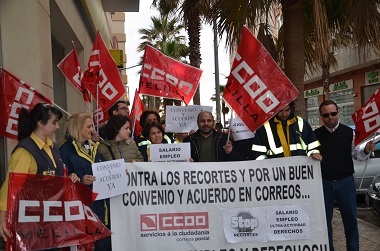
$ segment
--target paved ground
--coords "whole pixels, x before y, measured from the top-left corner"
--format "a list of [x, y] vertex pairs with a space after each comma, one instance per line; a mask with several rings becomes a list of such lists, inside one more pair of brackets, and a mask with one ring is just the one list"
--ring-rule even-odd
[[[370, 222], [365, 221], [361, 219], [358, 219], [358, 223], [360, 239], [360, 251], [380, 251], [380, 227], [375, 225]], [[342, 224], [340, 213], [338, 209], [334, 209], [333, 228], [333, 235], [335, 251], [346, 251], [345, 236], [344, 237], [343, 222]]]

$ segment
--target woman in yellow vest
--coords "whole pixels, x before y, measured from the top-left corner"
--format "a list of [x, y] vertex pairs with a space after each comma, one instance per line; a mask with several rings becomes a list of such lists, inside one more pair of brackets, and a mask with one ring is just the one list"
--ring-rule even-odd
[[[57, 145], [49, 138], [54, 136], [55, 132], [59, 129], [58, 121], [62, 118], [62, 113], [57, 109], [47, 104], [38, 103], [28, 114], [28, 109], [22, 108], [19, 115], [18, 126], [18, 138], [19, 142], [13, 151], [9, 162], [7, 175], [0, 192], [0, 234], [6, 241], [6, 236], [10, 237], [10, 234], [6, 227], [6, 214], [8, 199], [7, 195], [8, 191], [9, 172], [46, 175], [55, 176], [64, 176], [64, 166]], [[71, 174], [70, 177], [74, 183], [80, 180], [76, 174]], [[57, 249], [48, 249], [51, 250], [59, 250]]]

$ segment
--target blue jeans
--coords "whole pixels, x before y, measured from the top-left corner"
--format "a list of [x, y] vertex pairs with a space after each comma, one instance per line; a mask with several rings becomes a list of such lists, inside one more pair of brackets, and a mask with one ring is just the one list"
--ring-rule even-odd
[[323, 186], [325, 206], [327, 224], [329, 241], [330, 251], [334, 251], [333, 241], [332, 234], [332, 223], [333, 214], [334, 200], [336, 200], [338, 206], [340, 211], [343, 223], [345, 234], [347, 251], [359, 251], [359, 237], [357, 221], [356, 194], [356, 188], [353, 176], [349, 176], [343, 179], [335, 180], [327, 180], [323, 179]]

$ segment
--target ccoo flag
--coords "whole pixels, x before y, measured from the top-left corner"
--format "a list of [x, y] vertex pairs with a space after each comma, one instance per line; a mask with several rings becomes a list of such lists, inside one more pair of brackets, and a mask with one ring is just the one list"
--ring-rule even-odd
[[297, 97], [299, 93], [291, 82], [281, 70], [270, 55], [266, 50], [248, 29], [244, 26], [241, 41], [239, 45], [223, 95], [224, 98], [252, 132], [257, 129]]

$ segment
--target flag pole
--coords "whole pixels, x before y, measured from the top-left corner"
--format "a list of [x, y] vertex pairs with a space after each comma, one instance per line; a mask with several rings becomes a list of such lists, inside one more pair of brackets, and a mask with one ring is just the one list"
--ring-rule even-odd
[[[99, 93], [98, 95], [99, 91], [99, 83], [97, 83], [97, 87], [96, 100], [98, 110], [99, 108], [99, 102], [98, 104], [99, 97]], [[96, 120], [97, 127], [96, 130], [99, 135], [99, 116], [98, 117], [97, 115]]]
[[230, 135], [230, 131], [231, 123], [233, 116], [233, 111], [231, 108], [231, 114], [230, 123], [228, 129], [228, 134], [227, 143], [229, 141]]
[[55, 105], [53, 106], [57, 108], [66, 114], [70, 117], [72, 115], [69, 113], [61, 107], [55, 103], [53, 101], [52, 104]]
[[[136, 124], [137, 117], [138, 116], [134, 115], [134, 118], [132, 130], [132, 137], [134, 137], [134, 133]], [[137, 93], [137, 87], [135, 90], [135, 95], [139, 95], [138, 91]], [[135, 101], [136, 97], [134, 97], [134, 100], [132, 105], [135, 105]]]

